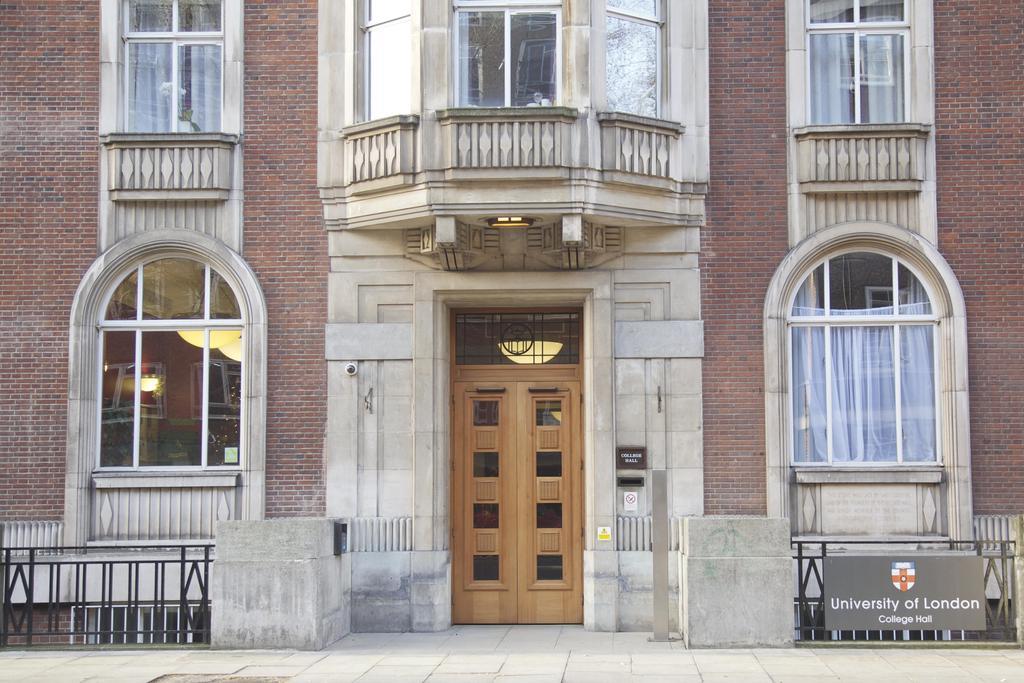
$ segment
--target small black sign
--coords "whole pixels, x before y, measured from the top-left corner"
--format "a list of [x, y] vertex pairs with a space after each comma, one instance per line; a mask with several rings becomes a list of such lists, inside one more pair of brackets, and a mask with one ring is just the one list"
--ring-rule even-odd
[[646, 447], [618, 447], [616, 451], [616, 465], [617, 469], [635, 469], [644, 470], [647, 466], [647, 458]]

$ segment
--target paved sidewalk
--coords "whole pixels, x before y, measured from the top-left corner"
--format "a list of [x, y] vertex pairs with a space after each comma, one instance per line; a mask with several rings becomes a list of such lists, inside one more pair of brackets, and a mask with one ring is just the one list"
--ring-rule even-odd
[[345, 682], [393, 681], [542, 683], [560, 681], [591, 683], [613, 681], [694, 683], [702, 681], [961, 681], [1024, 682], [1024, 651], [1019, 649], [921, 648], [741, 650], [684, 650], [679, 643], [648, 643], [646, 633], [593, 633], [574, 626], [532, 626], [500, 627], [472, 626], [434, 634], [353, 634], [321, 652], [267, 651], [221, 651], [201, 649], [105, 650], [0, 650], [0, 681], [127, 681], [172, 683], [304, 681]]

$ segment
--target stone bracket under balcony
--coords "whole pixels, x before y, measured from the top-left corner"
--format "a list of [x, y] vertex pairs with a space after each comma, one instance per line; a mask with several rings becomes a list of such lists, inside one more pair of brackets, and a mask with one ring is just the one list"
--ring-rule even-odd
[[233, 156], [238, 140], [236, 135], [179, 133], [157, 134], [120, 133], [101, 136], [100, 140], [107, 156], [107, 188], [110, 201], [147, 202], [151, 201], [168, 202], [227, 201], [232, 187], [234, 160]]
[[917, 124], [873, 124], [850, 126], [812, 126], [794, 130], [797, 146], [797, 178], [802, 193], [919, 192], [925, 179], [926, 149], [931, 126]]

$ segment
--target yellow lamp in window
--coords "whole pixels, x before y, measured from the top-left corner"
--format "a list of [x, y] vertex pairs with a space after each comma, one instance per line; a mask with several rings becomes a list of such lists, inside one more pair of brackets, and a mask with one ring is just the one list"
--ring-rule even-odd
[[242, 361], [243, 352], [242, 339], [240, 335], [237, 339], [222, 346], [218, 347], [218, 351], [229, 359], [237, 361]]
[[140, 387], [141, 391], [149, 393], [156, 392], [160, 387], [162, 383], [162, 378], [158, 375], [143, 375], [140, 380]]
[[[525, 345], [511, 345], [507, 342], [498, 344], [499, 349], [504, 356], [516, 364], [537, 364], [548, 363], [558, 355], [564, 346], [563, 342], [549, 341], [534, 341]], [[526, 348], [520, 353], [513, 352], [519, 350], [516, 346], [522, 346]]]
[[[210, 347], [216, 349], [220, 348], [227, 344], [240, 340], [242, 334], [237, 330], [210, 330]], [[204, 330], [179, 330], [177, 333], [183, 340], [192, 345], [201, 348], [205, 345]]]

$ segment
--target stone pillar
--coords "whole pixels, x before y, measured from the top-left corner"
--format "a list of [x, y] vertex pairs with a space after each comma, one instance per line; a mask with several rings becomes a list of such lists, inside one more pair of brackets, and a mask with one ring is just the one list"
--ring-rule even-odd
[[1011, 538], [1015, 541], [1014, 572], [1014, 579], [1015, 595], [1011, 595], [1014, 599], [1014, 609], [1016, 620], [1016, 628], [1018, 645], [1024, 649], [1024, 515], [1019, 515], [1011, 521]]
[[253, 521], [221, 521], [216, 526], [216, 553], [211, 580], [212, 644], [214, 648], [279, 648], [319, 650], [346, 635], [350, 629], [350, 592], [351, 568], [349, 554], [334, 555], [334, 520], [323, 518], [291, 518]]
[[783, 518], [737, 517], [690, 517], [683, 520], [680, 553], [680, 628], [686, 647], [790, 647], [793, 643], [793, 578], [789, 521]]

